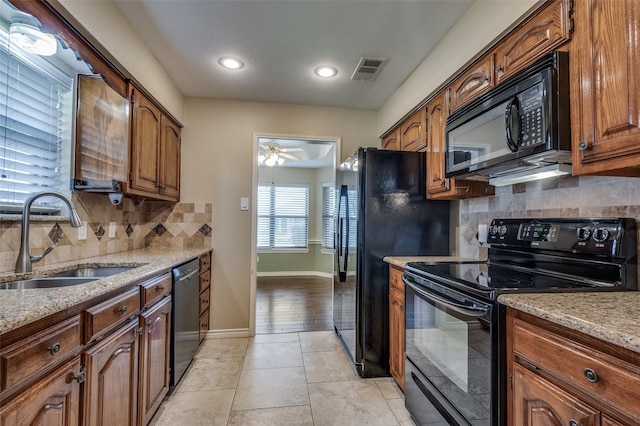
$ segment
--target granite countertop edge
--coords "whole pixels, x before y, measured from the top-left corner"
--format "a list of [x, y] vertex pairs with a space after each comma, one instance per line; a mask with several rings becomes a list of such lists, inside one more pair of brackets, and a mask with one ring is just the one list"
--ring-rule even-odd
[[473, 259], [457, 256], [386, 256], [382, 258], [386, 262], [392, 265], [397, 266], [401, 268], [406, 268], [407, 263], [414, 262], [448, 262], [471, 261], [480, 261], [477, 259]]
[[73, 286], [44, 289], [0, 289], [0, 335], [110, 292], [131, 285], [137, 281], [150, 277], [159, 271], [177, 266], [212, 250], [211, 248], [185, 250], [159, 249], [141, 249], [104, 255], [67, 262], [63, 262], [38, 269], [32, 273], [18, 274], [11, 272], [0, 273], [0, 283], [22, 279], [38, 277], [79, 267], [122, 266], [136, 266], [128, 271], [87, 283]]
[[521, 294], [501, 295], [497, 298], [499, 303], [587, 335], [635, 352], [640, 353], [640, 325], [637, 320], [640, 303], [640, 292], [587, 292], [585, 293], [565, 293]]

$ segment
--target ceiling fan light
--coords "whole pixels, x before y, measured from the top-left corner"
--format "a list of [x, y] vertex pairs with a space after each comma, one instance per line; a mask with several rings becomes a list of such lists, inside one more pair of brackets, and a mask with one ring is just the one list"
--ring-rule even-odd
[[11, 44], [20, 48], [28, 52], [43, 56], [50, 56], [57, 52], [57, 41], [53, 35], [44, 33], [37, 27], [26, 23], [16, 22], [10, 25], [9, 35]]
[[278, 156], [277, 160], [277, 164], [280, 165], [282, 165], [284, 163], [285, 159], [279, 156]]
[[278, 160], [278, 157], [274, 155], [270, 155], [264, 160], [264, 164], [269, 167], [271, 167], [275, 166]]

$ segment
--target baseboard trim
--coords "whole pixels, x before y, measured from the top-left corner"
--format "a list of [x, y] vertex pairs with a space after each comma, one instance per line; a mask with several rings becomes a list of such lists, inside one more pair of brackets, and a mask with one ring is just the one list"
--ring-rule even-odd
[[328, 278], [332, 278], [334, 274], [325, 272], [313, 271], [281, 271], [279, 272], [258, 272], [256, 277], [266, 277], [289, 276], [314, 276]]
[[243, 329], [237, 329], [215, 330], [209, 330], [206, 335], [205, 339], [217, 339], [228, 338], [247, 337], [251, 337], [249, 329], [241, 328]]

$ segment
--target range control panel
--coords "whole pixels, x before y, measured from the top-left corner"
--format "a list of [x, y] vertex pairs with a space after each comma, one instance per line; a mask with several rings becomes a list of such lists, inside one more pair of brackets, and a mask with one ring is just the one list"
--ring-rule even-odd
[[594, 219], [494, 219], [489, 228], [487, 243], [497, 246], [533, 248], [578, 253], [586, 253], [598, 255], [623, 256], [623, 237], [634, 238], [636, 230], [635, 220], [624, 218], [610, 218]]

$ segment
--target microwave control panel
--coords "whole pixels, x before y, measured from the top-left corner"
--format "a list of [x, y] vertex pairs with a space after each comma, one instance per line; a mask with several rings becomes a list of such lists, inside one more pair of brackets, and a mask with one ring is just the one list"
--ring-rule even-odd
[[543, 103], [543, 97], [544, 87], [542, 81], [540, 83], [519, 94], [518, 95], [519, 106], [520, 136], [520, 147], [527, 148], [545, 144], [544, 118]]

